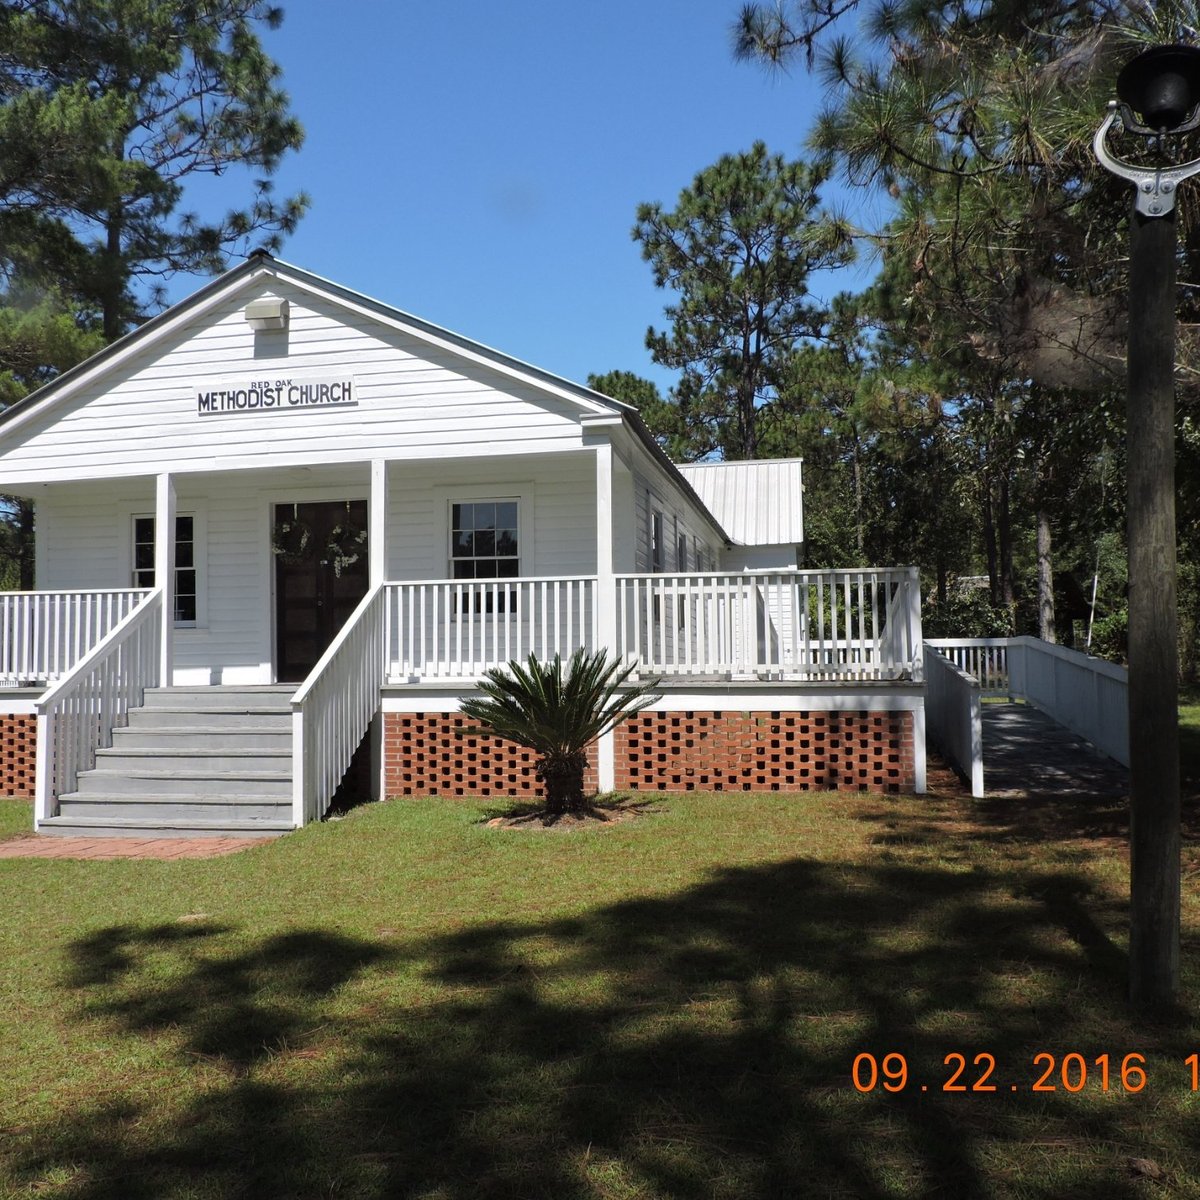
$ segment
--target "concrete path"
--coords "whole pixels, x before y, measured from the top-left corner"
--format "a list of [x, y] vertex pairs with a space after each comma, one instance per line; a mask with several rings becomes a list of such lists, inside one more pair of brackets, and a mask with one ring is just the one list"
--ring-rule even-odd
[[1098, 752], [1091, 744], [1071, 733], [1031, 705], [1011, 703], [983, 704], [984, 782], [986, 796], [1027, 795], [1113, 799], [1129, 795], [1129, 773], [1126, 768]]

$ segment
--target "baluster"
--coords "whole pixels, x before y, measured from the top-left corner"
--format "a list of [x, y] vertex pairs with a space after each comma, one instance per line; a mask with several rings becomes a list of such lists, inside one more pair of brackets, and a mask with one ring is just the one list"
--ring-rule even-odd
[[704, 669], [699, 642], [699, 615], [698, 608], [701, 592], [695, 577], [687, 577], [684, 582], [683, 604], [684, 603], [682, 632], [687, 656], [686, 661], [690, 673], [698, 673]]
[[575, 623], [577, 600], [574, 589], [569, 582], [566, 586], [566, 643], [563, 649], [563, 654], [570, 654], [576, 647]]
[[516, 612], [510, 615], [510, 621], [515, 621], [515, 652], [511, 657], [524, 661], [525, 656], [525, 640], [524, 631], [525, 615], [532, 597], [533, 584], [527, 584], [522, 581], [517, 581], [510, 591], [510, 596], [515, 597]]
[[447, 645], [446, 650], [445, 670], [448, 675], [469, 674], [472, 665], [469, 661], [472, 642], [470, 623], [474, 617], [468, 606], [473, 603], [472, 585], [457, 582], [450, 587], [453, 592], [453, 651], [451, 651], [450, 625], [446, 630]]

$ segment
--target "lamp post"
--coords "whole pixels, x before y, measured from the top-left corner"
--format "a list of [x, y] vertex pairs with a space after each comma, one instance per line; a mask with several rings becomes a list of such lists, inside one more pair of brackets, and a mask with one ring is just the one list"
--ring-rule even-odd
[[1165, 1008], [1174, 1001], [1179, 979], [1180, 885], [1180, 798], [1177, 699], [1178, 670], [1175, 505], [1174, 385], [1176, 276], [1175, 197], [1179, 183], [1200, 171], [1200, 159], [1175, 167], [1133, 165], [1111, 155], [1106, 139], [1118, 116], [1126, 132], [1148, 140], [1161, 157], [1165, 136], [1200, 128], [1200, 48], [1174, 45], [1153, 47], [1128, 62], [1118, 75], [1117, 96], [1094, 140], [1095, 155], [1106, 169], [1133, 182], [1136, 189], [1131, 225], [1127, 375], [1127, 519], [1129, 606], [1130, 855], [1131, 877], [1130, 946], [1130, 999], [1139, 1008]]

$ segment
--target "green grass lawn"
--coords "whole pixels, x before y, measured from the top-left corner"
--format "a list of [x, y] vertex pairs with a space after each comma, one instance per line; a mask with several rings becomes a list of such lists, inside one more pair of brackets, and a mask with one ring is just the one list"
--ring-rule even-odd
[[1191, 686], [1181, 692], [1179, 710], [1179, 726], [1182, 780], [1185, 794], [1200, 795], [1200, 687]]
[[[1057, 811], [1054, 840], [1018, 801], [976, 806], [949, 792], [938, 797], [699, 795], [665, 798], [641, 819], [587, 831], [501, 830], [482, 825], [483, 804], [390, 801], [229, 858], [194, 862], [0, 860], [0, 1196], [84, 1199], [351, 1197], [736, 1200], [796, 1197], [1200, 1197], [1200, 1102], [1185, 1059], [1199, 1050], [1197, 856], [1189, 844], [1184, 965], [1189, 1011], [1159, 1023], [1132, 1020], [1125, 1009], [1127, 872], [1121, 839], [1092, 835], [1087, 811]], [[905, 1055], [910, 1083], [900, 1092], [855, 1090], [850, 1067], [861, 1053]], [[993, 1092], [944, 1092], [957, 1053], [966, 1059], [959, 1082], [971, 1087], [994, 1056]], [[1144, 1054], [1148, 1085], [1135, 1095], [1121, 1089], [1120, 1063], [1127, 1054]], [[1062, 1061], [1082, 1054], [1090, 1072], [1082, 1091], [1063, 1088]], [[3, 802], [0, 831], [28, 828], [29, 806]], [[1054, 1055], [1054, 1091], [1034, 1093], [1040, 1054]], [[1150, 1159], [1166, 1177], [1155, 1182], [1129, 1164]], [[1109, 1091], [1102, 1090], [1099, 1056], [1109, 1056]]]

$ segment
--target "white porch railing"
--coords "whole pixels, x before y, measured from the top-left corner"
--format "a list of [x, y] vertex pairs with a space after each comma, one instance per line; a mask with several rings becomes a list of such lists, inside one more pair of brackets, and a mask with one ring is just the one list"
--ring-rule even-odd
[[133, 611], [148, 592], [143, 589], [113, 589], [40, 592], [0, 592], [0, 687], [45, 685], [61, 678], [92, 648]]
[[38, 747], [34, 821], [40, 822], [55, 814], [59, 797], [75, 790], [79, 773], [94, 766], [97, 748], [111, 744], [112, 729], [124, 720], [129, 709], [141, 703], [145, 688], [157, 686], [163, 625], [163, 596], [160, 588], [143, 594], [138, 604], [56, 684], [36, 702]]
[[1018, 637], [1009, 641], [1010, 693], [1035, 705], [1056, 721], [1093, 744], [1102, 752], [1125, 766], [1130, 763], [1129, 744], [1128, 676], [1127, 668], [1031, 637]]
[[377, 585], [369, 591], [292, 699], [293, 729], [293, 820], [298, 827], [323, 816], [378, 708], [384, 675], [385, 589], [388, 585]]
[[1010, 639], [1006, 637], [990, 637], [986, 638], [925, 638], [925, 645], [934, 647], [958, 667], [977, 680], [984, 696], [1009, 696], [1009, 684], [1008, 647]]
[[821, 680], [877, 680], [921, 677], [919, 649], [921, 642], [919, 585], [915, 568], [870, 569], [677, 575], [647, 574], [617, 576], [617, 653], [638, 660], [647, 672], [667, 676], [749, 677], [774, 676]]
[[[1028, 702], [1123, 765], [1129, 765], [1128, 688], [1126, 668], [1030, 636], [1005, 639], [932, 639], [926, 643], [928, 729], [956, 765], [975, 782], [974, 749], [967, 759], [965, 729], [973, 726], [982, 691]], [[950, 672], [973, 677], [974, 692], [944, 679]], [[946, 667], [935, 680], [933, 660], [941, 658]], [[979, 787], [983, 785], [982, 740], [980, 736]]]
[[984, 797], [984, 774], [981, 685], [979, 679], [950, 659], [945, 653], [927, 641], [924, 648], [926, 695], [925, 707], [928, 737], [970, 783], [972, 797]]
[[595, 619], [596, 581], [594, 577], [397, 582], [384, 584], [387, 677], [397, 681], [478, 679], [490, 668], [533, 654], [541, 660], [558, 653], [565, 657], [581, 646], [590, 649], [596, 645]]

